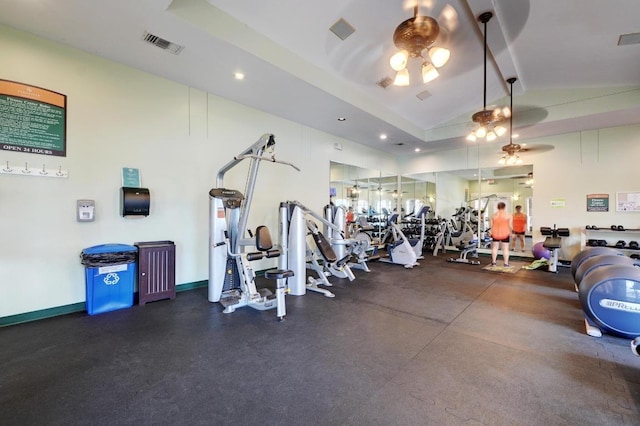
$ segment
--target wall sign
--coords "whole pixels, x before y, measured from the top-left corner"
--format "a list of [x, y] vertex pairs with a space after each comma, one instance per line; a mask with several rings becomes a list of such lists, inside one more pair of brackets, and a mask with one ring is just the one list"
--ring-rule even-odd
[[556, 199], [552, 199], [550, 203], [550, 207], [553, 208], [564, 208], [566, 204], [566, 199], [562, 198], [563, 199], [560, 198]]
[[122, 186], [126, 187], [137, 188], [141, 188], [141, 179], [140, 170], [137, 168], [122, 167]]
[[616, 212], [640, 212], [640, 192], [618, 192], [616, 195]]
[[587, 212], [609, 212], [609, 194], [587, 194]]
[[6, 80], [0, 80], [0, 149], [10, 151], [59, 156], [66, 156], [66, 96], [46, 89]]

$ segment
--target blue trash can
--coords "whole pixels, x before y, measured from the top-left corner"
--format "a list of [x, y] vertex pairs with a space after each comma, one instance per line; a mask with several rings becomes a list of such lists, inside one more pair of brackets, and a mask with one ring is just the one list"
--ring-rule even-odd
[[89, 315], [93, 315], [133, 306], [134, 290], [134, 282], [137, 268], [136, 262], [137, 250], [135, 246], [120, 244], [104, 244], [86, 248], [81, 253], [81, 263], [85, 265], [86, 291], [86, 308]]

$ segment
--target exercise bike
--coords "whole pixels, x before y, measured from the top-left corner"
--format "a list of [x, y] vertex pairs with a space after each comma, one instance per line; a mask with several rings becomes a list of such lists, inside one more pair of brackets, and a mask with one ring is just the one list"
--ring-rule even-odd
[[378, 261], [383, 262], [397, 264], [404, 266], [406, 268], [412, 268], [419, 265], [417, 261], [418, 257], [414, 248], [409, 240], [400, 229], [396, 222], [398, 217], [398, 213], [393, 213], [388, 219], [387, 225], [393, 237], [393, 242], [387, 244], [386, 249], [388, 257], [381, 257]]

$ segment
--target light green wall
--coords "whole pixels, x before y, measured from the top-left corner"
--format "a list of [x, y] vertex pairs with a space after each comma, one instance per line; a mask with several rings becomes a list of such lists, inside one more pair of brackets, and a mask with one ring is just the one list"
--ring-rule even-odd
[[[4, 60], [0, 78], [42, 87], [67, 95], [67, 156], [63, 158], [0, 151], [0, 163], [53, 168], [61, 167], [70, 173], [67, 179], [39, 178], [0, 174], [0, 233], [4, 242], [0, 247], [0, 317], [77, 303], [85, 300], [84, 268], [80, 263], [79, 255], [83, 248], [104, 243], [132, 244], [139, 241], [170, 240], [176, 242], [176, 282], [180, 284], [206, 280], [208, 267], [208, 192], [215, 184], [216, 173], [221, 167], [265, 133], [276, 134], [276, 158], [297, 164], [301, 173], [282, 165], [262, 162], [249, 221], [250, 227], [266, 224], [277, 234], [278, 203], [284, 200], [297, 200], [318, 211], [328, 202], [329, 164], [331, 160], [366, 167], [372, 164], [396, 172], [395, 160], [386, 154], [152, 75], [5, 27], [0, 26], [0, 50], [9, 61]], [[119, 189], [121, 185], [121, 170], [123, 166], [140, 168], [143, 185], [151, 191], [151, 214], [148, 218], [126, 219], [119, 216]], [[76, 223], [75, 200], [87, 198], [96, 201], [96, 222]], [[241, 164], [226, 175], [225, 186], [244, 191], [247, 164]], [[344, 146], [341, 152], [333, 148], [335, 141]]]
[[436, 180], [436, 215], [448, 219], [462, 206], [466, 205], [465, 193], [468, 189], [469, 185], [467, 180], [453, 174], [442, 172], [438, 172]]

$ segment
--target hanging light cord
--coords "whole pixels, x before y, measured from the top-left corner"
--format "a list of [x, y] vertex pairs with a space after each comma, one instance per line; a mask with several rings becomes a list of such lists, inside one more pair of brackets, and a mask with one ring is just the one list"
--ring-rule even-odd
[[487, 19], [485, 20], [484, 21], [484, 80], [483, 103], [483, 110], [486, 110], [487, 87], [487, 25], [488, 19]]
[[509, 79], [510, 87], [510, 118], [509, 139], [509, 143], [512, 144], [513, 124], [513, 84], [515, 81], [515, 79]]

